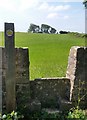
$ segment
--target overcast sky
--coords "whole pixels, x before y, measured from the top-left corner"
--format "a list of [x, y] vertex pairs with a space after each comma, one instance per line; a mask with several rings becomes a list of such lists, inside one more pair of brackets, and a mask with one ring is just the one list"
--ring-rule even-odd
[[61, 2], [58, 0], [0, 0], [0, 30], [1, 32], [4, 28], [4, 22], [14, 22], [15, 24], [15, 30], [18, 31], [22, 31], [27, 32], [28, 26], [29, 28], [30, 23], [33, 23], [37, 25], [41, 25], [42, 23], [50, 25], [58, 30], [58, 31], [63, 30], [70, 31], [85, 32], [85, 11], [84, 7], [82, 3], [82, 0], [74, 0], [76, 1], [68, 0], [61, 0]]

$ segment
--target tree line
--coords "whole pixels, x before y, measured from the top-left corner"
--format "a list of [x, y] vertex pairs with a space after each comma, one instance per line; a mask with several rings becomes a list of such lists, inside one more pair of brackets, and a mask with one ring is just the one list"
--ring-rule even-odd
[[[49, 25], [45, 24], [41, 24], [41, 28], [39, 25], [33, 24], [31, 23], [28, 30], [29, 33], [43, 33], [54, 34], [58, 34], [57, 30]], [[68, 34], [70, 32], [65, 31], [61, 31], [63, 30], [59, 31], [60, 34]]]
[[[58, 33], [57, 30], [49, 25], [45, 24], [41, 24], [41, 28], [39, 25], [36, 25], [31, 23], [29, 27], [28, 32], [37, 33], [46, 33], [53, 34]], [[87, 0], [84, 0], [83, 3], [83, 4], [85, 7], [86, 10], [87, 8]], [[63, 31], [58, 32], [61, 34], [67, 34], [72, 32]], [[86, 33], [86, 35], [87, 35], [87, 34]]]
[[[28, 33], [43, 33], [54, 34], [58, 34], [58, 31], [54, 28], [49, 25], [45, 24], [41, 24], [41, 28], [39, 25], [33, 24], [31, 23], [28, 30]], [[87, 33], [86, 35], [84, 34], [79, 33], [77, 32], [73, 32], [61, 30], [60, 29], [59, 34], [72, 34], [78, 37], [87, 37]]]
[[28, 32], [35, 33], [44, 33], [53, 34], [57, 33], [57, 30], [49, 25], [45, 24], [41, 24], [41, 28], [39, 25], [36, 25], [31, 23], [29, 27]]

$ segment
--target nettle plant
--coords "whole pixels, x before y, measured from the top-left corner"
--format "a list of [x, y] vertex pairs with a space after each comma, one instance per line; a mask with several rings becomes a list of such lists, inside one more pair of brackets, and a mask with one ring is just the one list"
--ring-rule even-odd
[[67, 118], [70, 119], [76, 119], [83, 120], [87, 120], [87, 116], [85, 110], [82, 110], [80, 107], [80, 103], [85, 100], [83, 99], [86, 97], [87, 93], [87, 91], [85, 87], [84, 87], [86, 83], [83, 81], [79, 80], [78, 85], [75, 85], [74, 89], [78, 92], [77, 93], [76, 92], [77, 96], [74, 96], [75, 103], [75, 107], [71, 108], [68, 114]]
[[70, 119], [76, 119], [83, 120], [87, 120], [87, 114], [86, 116], [85, 111], [82, 110], [77, 107], [78, 108], [74, 108], [71, 110], [70, 111], [68, 114], [67, 118]]
[[87, 93], [86, 82], [84, 81], [79, 80], [78, 83], [78, 85], [75, 85], [75, 89], [76, 93], [74, 93], [78, 95], [76, 96], [77, 95], [74, 96], [75, 104], [76, 108], [80, 108], [80, 105], [83, 100], [84, 102], [87, 95]]

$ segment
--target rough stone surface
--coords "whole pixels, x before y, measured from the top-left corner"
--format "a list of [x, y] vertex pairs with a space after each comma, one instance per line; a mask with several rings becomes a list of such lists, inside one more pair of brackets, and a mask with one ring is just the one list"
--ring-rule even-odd
[[[19, 82], [23, 83], [21, 82], [25, 83], [23, 82], [27, 83], [25, 82], [29, 81], [29, 60], [28, 49], [24, 48], [15, 48], [15, 52], [16, 56], [15, 57], [15, 64], [16, 68], [15, 66], [16, 70], [16, 83], [21, 83]], [[2, 63], [3, 75], [3, 79], [5, 79], [6, 75], [7, 62], [6, 59], [5, 49], [3, 47], [2, 51], [2, 55], [3, 59], [2, 57], [3, 61]]]
[[69, 99], [73, 99], [71, 100], [76, 102], [78, 99], [79, 96], [81, 100], [80, 104], [83, 103], [84, 103], [84, 106], [87, 106], [87, 48], [85, 47], [77, 47], [75, 46], [71, 48], [69, 56], [68, 65], [67, 69], [66, 76], [67, 77], [70, 79], [71, 83], [71, 92], [70, 96], [71, 98]]
[[73, 106], [72, 102], [71, 102], [67, 100], [61, 100], [60, 111], [65, 111], [70, 110]]
[[0, 48], [0, 113], [2, 113], [2, 48]]
[[[17, 92], [16, 97], [17, 95], [17, 103], [19, 103], [19, 101], [21, 102], [22, 101], [22, 103], [24, 103], [24, 100], [22, 98], [26, 97], [25, 101], [26, 103], [26, 99], [29, 99], [30, 93], [29, 95], [30, 90], [29, 85], [29, 58], [28, 49], [26, 48], [15, 48], [15, 55], [16, 53], [15, 60], [15, 64], [16, 72], [15, 70], [16, 74], [16, 80], [15, 80], [17, 85], [17, 89], [16, 87]], [[5, 48], [2, 48], [2, 91], [3, 91], [2, 95], [3, 103], [2, 102], [3, 106], [3, 110], [7, 109], [6, 108], [6, 84], [5, 82], [6, 78], [6, 74], [7, 64], [6, 57]], [[19, 100], [21, 95], [21, 101]], [[28, 89], [28, 93], [27, 91]]]
[[27, 109], [28, 105], [29, 107], [28, 103], [29, 105], [30, 93], [30, 86], [29, 82], [26, 83], [22, 84], [24, 83], [20, 84], [22, 83], [18, 84], [16, 84], [16, 98], [17, 108], [19, 111], [23, 111], [23, 110]]
[[72, 98], [72, 92], [74, 84], [75, 75], [76, 69], [76, 63], [77, 59], [76, 61], [77, 51], [78, 47], [74, 46], [70, 49], [70, 51], [68, 61], [67, 71], [66, 72], [66, 77], [70, 79], [71, 84], [70, 97], [70, 101]]
[[35, 79], [35, 80], [30, 82], [31, 95], [32, 99], [38, 99], [41, 103], [42, 107], [53, 108], [60, 108], [60, 104], [62, 99], [68, 100], [69, 102], [70, 88], [70, 80], [66, 78], [45, 78], [41, 79]]
[[35, 99], [30, 99], [28, 105], [29, 112], [41, 112], [41, 102], [39, 100]]

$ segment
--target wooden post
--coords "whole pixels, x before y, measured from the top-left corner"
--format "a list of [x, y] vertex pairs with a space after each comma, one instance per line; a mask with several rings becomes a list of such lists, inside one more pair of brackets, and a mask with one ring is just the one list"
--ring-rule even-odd
[[13, 112], [11, 111], [15, 110], [16, 106], [16, 102], [15, 91], [15, 52], [14, 45], [15, 47], [14, 40], [14, 24], [12, 23], [5, 23], [5, 46], [6, 60], [7, 64], [6, 65], [6, 108], [7, 112]]

